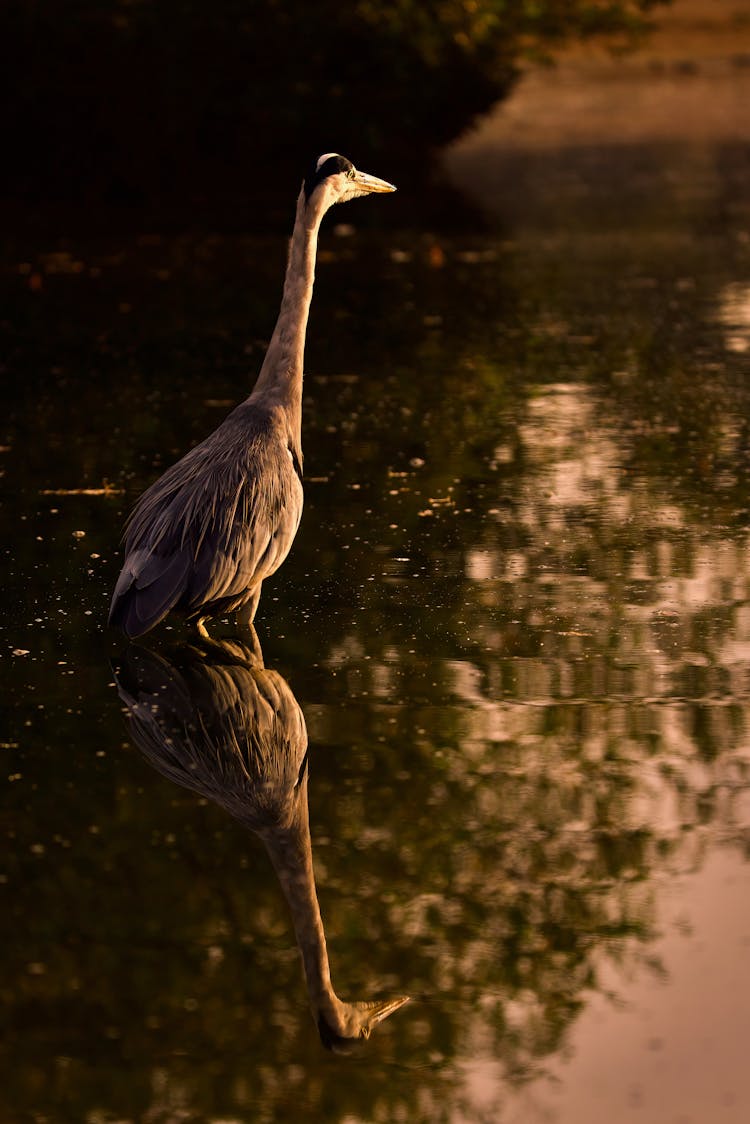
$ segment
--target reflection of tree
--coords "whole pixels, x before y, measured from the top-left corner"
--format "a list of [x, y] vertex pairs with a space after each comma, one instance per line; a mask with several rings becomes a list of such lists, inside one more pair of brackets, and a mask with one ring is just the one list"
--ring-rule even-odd
[[[496, 972], [530, 1001], [521, 1035], [498, 1034], [493, 1049], [514, 1073], [527, 1068], [540, 1051], [559, 1042], [587, 986], [595, 986], [597, 959], [591, 945], [627, 948], [629, 935], [649, 932], [649, 888], [658, 872], [686, 870], [699, 861], [707, 838], [747, 842], [750, 769], [745, 746], [750, 719], [747, 533], [708, 525], [663, 488], [648, 463], [634, 473], [623, 431], [602, 422], [602, 393], [579, 383], [532, 386], [512, 436], [501, 429], [497, 460], [504, 470], [496, 492], [483, 490], [484, 517], [461, 520], [468, 542], [449, 534], [462, 495], [458, 485], [448, 506], [436, 504], [421, 555], [449, 569], [450, 587], [429, 577], [414, 583], [415, 558], [389, 568], [397, 584], [365, 586], [362, 607], [348, 632], [331, 646], [328, 663], [362, 716], [358, 734], [372, 756], [398, 775], [401, 745], [414, 746], [407, 782], [421, 776], [420, 800], [441, 811], [439, 827], [425, 814], [408, 851], [414, 879], [425, 888], [421, 913], [396, 915], [425, 944], [436, 920], [484, 982]], [[492, 940], [467, 941], [476, 894], [498, 902], [497, 914], [510, 924]], [[313, 737], [338, 743], [335, 704], [310, 713]], [[430, 868], [419, 853], [419, 829], [437, 840], [438, 852], [458, 859]], [[432, 986], [463, 986], [444, 961]], [[401, 609], [396, 623], [386, 617], [394, 588]], [[461, 899], [468, 864], [475, 890]], [[487, 1012], [493, 1005], [478, 993], [472, 997]], [[376, 807], [385, 796], [376, 791], [367, 795]], [[502, 948], [502, 969], [490, 963]], [[510, 484], [512, 504], [501, 501]]]
[[750, 285], [737, 282], [732, 282], [726, 286], [718, 301], [718, 318], [724, 329], [727, 348], [734, 353], [744, 354], [750, 351]]
[[[6, 965], [18, 978], [13, 1020], [27, 1027], [16, 1048], [30, 1055], [3, 1077], [11, 1093], [32, 1076], [41, 1043], [38, 1030], [67, 1011], [65, 1036], [54, 1048], [77, 1061], [67, 1078], [69, 1096], [140, 1118], [166, 1122], [180, 1111], [268, 1119], [303, 1095], [311, 1111], [336, 1119], [449, 1121], [460, 1102], [468, 1120], [483, 1120], [464, 1081], [474, 1057], [492, 1057], [505, 1080], [528, 1081], [549, 1053], [564, 1047], [566, 1033], [608, 957], [630, 964], [647, 951], [653, 925], [652, 900], [659, 878], [699, 861], [703, 841], [716, 830], [738, 837], [723, 801], [741, 793], [741, 758], [730, 744], [719, 746], [716, 761], [703, 761], [689, 742], [664, 744], [658, 724], [676, 711], [636, 693], [569, 695], [559, 674], [564, 658], [476, 656], [472, 659], [366, 659], [344, 643], [330, 669], [344, 693], [320, 689], [305, 711], [315, 743], [316, 855], [325, 872], [324, 907], [336, 970], [354, 985], [368, 984], [367, 957], [377, 959], [381, 976], [425, 998], [389, 1030], [402, 1066], [378, 1060], [349, 1072], [333, 1093], [313, 1053], [295, 998], [296, 964], [286, 955], [286, 926], [279, 920], [274, 888], [238, 865], [238, 836], [193, 801], [165, 803], [163, 786], [144, 787], [143, 774], [121, 775], [116, 814], [94, 838], [77, 838], [72, 861], [62, 853], [41, 876], [23, 831], [17, 833], [12, 881], [25, 883], [43, 904], [43, 919]], [[304, 750], [302, 718], [281, 677], [258, 668], [238, 648], [224, 647], [220, 658], [182, 652], [176, 667], [151, 656], [135, 656], [125, 680], [129, 700], [138, 680], [140, 743], [173, 778], [223, 804], [261, 834], [294, 837], [307, 773], [297, 787]], [[284, 728], [290, 754], [265, 758], [259, 737], [253, 781], [229, 747], [247, 730], [250, 696], [272, 744]], [[106, 1072], [118, 1062], [119, 1038], [100, 1040], [101, 1025], [123, 1037], [131, 1067], [127, 1084], [98, 1089], [84, 1063], [93, 1027], [96, 1065]], [[74, 941], [57, 930], [71, 908], [79, 921]], [[83, 879], [79, 871], [104, 862], [112, 877]], [[503, 674], [513, 666], [520, 674], [513, 687], [503, 687]], [[26, 963], [49, 963], [46, 974], [23, 973]], [[61, 980], [76, 980], [76, 992], [60, 994]], [[226, 748], [206, 759], [209, 744]]]
[[150, 763], [170, 780], [214, 801], [262, 838], [291, 910], [314, 1018], [324, 1044], [338, 1050], [369, 1036], [373, 1028], [408, 999], [350, 1003], [341, 1001], [333, 990], [313, 871], [307, 800], [309, 750], [304, 717], [285, 679], [263, 667], [259, 646], [216, 642], [183, 649], [169, 662], [133, 645], [118, 675], [119, 692], [128, 710], [131, 735]]

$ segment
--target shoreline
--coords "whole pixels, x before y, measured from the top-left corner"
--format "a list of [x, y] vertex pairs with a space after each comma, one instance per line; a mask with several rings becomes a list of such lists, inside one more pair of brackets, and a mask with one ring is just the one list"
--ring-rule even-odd
[[678, 189], [691, 190], [690, 176], [731, 149], [742, 182], [748, 177], [746, 152], [750, 150], [750, 4], [745, 19], [736, 0], [676, 0], [674, 7], [658, 14], [660, 25], [638, 50], [617, 57], [599, 46], [577, 46], [562, 54], [552, 67], [530, 67], [520, 80], [515, 92], [444, 153], [442, 164], [450, 180], [491, 215], [520, 213], [538, 195], [548, 207], [551, 193], [561, 187], [563, 199], [570, 204], [575, 196], [608, 196], [613, 192], [649, 192], [647, 181], [661, 175], [662, 165], [676, 164], [676, 175], [686, 177]]

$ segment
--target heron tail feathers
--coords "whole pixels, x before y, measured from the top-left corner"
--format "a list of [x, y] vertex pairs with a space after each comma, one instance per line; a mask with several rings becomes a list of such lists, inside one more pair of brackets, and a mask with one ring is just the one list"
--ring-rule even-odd
[[180, 551], [170, 556], [157, 555], [144, 550], [136, 550], [127, 557], [114, 591], [109, 617], [109, 626], [121, 629], [129, 638], [134, 639], [144, 635], [159, 623], [179, 601], [185, 591], [191, 564], [189, 552]]

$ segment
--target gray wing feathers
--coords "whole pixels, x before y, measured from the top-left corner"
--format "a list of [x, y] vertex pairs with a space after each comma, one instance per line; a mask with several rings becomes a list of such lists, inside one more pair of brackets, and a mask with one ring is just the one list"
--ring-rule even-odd
[[301, 516], [302, 490], [284, 440], [271, 428], [258, 426], [252, 434], [235, 427], [222, 427], [173, 466], [144, 493], [131, 515], [126, 532], [126, 560], [113, 597], [110, 621], [132, 637], [143, 635], [177, 605], [191, 613], [217, 599], [239, 597], [280, 566], [291, 545]]
[[150, 554], [144, 550], [137, 550], [128, 556], [115, 589], [110, 614], [110, 624], [119, 626], [132, 639], [144, 634], [162, 619], [180, 599], [184, 591], [190, 568], [190, 558], [184, 551], [168, 556]]

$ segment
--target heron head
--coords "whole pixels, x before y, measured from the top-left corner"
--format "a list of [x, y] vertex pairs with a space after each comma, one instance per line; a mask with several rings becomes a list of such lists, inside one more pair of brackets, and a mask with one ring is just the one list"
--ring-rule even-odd
[[396, 190], [395, 186], [381, 179], [358, 170], [347, 158], [335, 153], [326, 153], [320, 157], [305, 177], [303, 188], [308, 205], [313, 200], [324, 202], [326, 207], [372, 193], [392, 192]]

